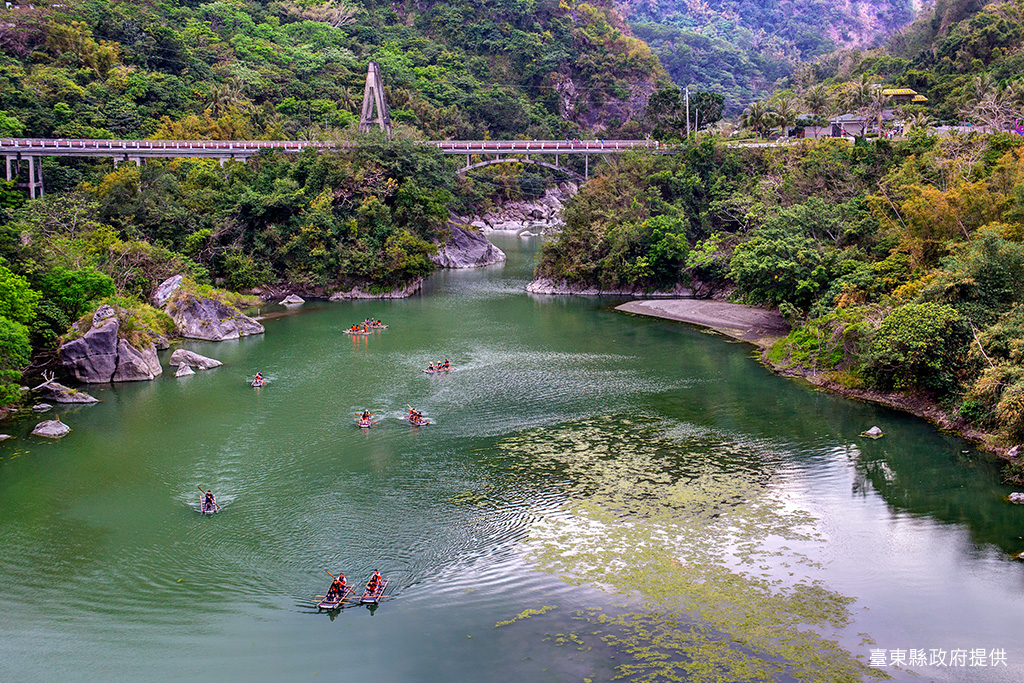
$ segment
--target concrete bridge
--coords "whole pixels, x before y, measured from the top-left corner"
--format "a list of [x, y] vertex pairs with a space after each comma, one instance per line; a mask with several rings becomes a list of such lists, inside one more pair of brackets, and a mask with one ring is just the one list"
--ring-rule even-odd
[[[41, 157], [107, 157], [113, 159], [115, 166], [122, 161], [140, 165], [147, 158], [210, 158], [219, 160], [222, 166], [228, 160], [245, 160], [266, 150], [297, 154], [309, 148], [328, 150], [352, 146], [352, 142], [293, 141], [213, 141], [66, 139], [0, 139], [0, 152], [6, 159], [6, 177], [8, 181], [18, 176], [22, 161], [28, 164], [28, 189], [31, 197], [43, 196], [44, 188], [41, 163]], [[561, 155], [583, 155], [585, 162], [584, 180], [589, 177], [589, 156], [594, 155], [618, 154], [633, 149], [658, 148], [658, 142], [629, 140], [587, 140], [583, 141], [533, 140], [482, 141], [430, 141], [422, 144], [437, 146], [445, 155], [461, 155], [466, 157], [466, 164], [457, 171], [461, 174], [472, 169], [498, 163], [526, 163], [554, 169], [580, 179], [579, 173], [559, 165]], [[553, 162], [534, 159], [538, 154], [553, 158]], [[473, 163], [473, 156], [492, 157]]]

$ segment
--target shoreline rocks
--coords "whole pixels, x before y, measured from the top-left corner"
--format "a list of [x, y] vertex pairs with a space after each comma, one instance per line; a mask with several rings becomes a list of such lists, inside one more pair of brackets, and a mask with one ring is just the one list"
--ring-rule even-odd
[[454, 218], [458, 222], [479, 229], [484, 232], [514, 232], [531, 231], [545, 233], [557, 232], [564, 223], [561, 217], [564, 200], [578, 193], [578, 185], [567, 182], [545, 191], [542, 198], [532, 201], [510, 201], [481, 216]]
[[481, 233], [453, 224], [449, 226], [450, 235], [446, 243], [440, 245], [437, 254], [430, 256], [430, 261], [443, 268], [459, 269], [480, 267], [506, 261], [505, 253], [488, 241]]
[[394, 299], [407, 298], [421, 289], [423, 284], [423, 278], [417, 278], [416, 280], [408, 284], [398, 288], [377, 294], [369, 292], [364, 292], [358, 285], [351, 290], [336, 292], [330, 295], [329, 301], [336, 301], [358, 299]]
[[100, 401], [86, 392], [76, 390], [65, 386], [51, 379], [35, 388], [42, 398], [60, 403], [66, 403], [70, 404], [81, 403], [96, 403]]

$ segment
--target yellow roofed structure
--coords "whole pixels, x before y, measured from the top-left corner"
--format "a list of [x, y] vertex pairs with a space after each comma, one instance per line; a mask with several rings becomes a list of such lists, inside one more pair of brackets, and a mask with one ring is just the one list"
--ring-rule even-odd
[[882, 95], [891, 98], [896, 101], [918, 103], [923, 103], [928, 101], [927, 97], [919, 94], [914, 90], [909, 88], [886, 88], [882, 90]]

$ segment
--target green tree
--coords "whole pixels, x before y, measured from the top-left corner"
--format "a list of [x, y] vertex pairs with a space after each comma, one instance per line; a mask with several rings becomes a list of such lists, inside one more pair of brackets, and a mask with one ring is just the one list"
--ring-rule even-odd
[[35, 310], [40, 297], [40, 293], [32, 289], [25, 278], [0, 265], [0, 315], [11, 321], [24, 325], [30, 323], [35, 316]]
[[816, 298], [828, 285], [833, 276], [834, 253], [812, 238], [787, 230], [775, 227], [759, 229], [750, 240], [737, 246], [730, 262], [730, 278], [736, 283], [738, 293], [750, 302], [772, 306], [790, 305], [801, 311], [808, 310]]
[[107, 275], [90, 266], [75, 270], [71, 270], [58, 266], [43, 275], [40, 282], [40, 290], [45, 298], [59, 307], [69, 319], [76, 319], [89, 309], [92, 302], [113, 295], [115, 291], [113, 280]]

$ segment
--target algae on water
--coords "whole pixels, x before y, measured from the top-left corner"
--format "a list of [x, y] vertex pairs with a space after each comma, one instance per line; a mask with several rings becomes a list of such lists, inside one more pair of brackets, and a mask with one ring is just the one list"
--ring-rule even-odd
[[[617, 677], [640, 681], [681, 680], [707, 682], [769, 681], [784, 676], [806, 681], [847, 681], [887, 677], [882, 671], [870, 668], [836, 643], [836, 631], [850, 623], [849, 599], [814, 579], [815, 562], [791, 546], [814, 547], [824, 541], [815, 532], [815, 518], [787, 501], [779, 491], [766, 444], [742, 443], [709, 432], [667, 432], [655, 421], [597, 418], [550, 428], [527, 431], [499, 442], [497, 450], [520, 468], [557, 472], [567, 497], [559, 512], [545, 515], [531, 530], [527, 554], [538, 567], [573, 583], [593, 585], [630, 597], [641, 609], [615, 616], [595, 610], [581, 611], [576, 617], [599, 628], [602, 641], [627, 657], [616, 667]], [[550, 639], [558, 645], [580, 645], [578, 638], [560, 634]]]

